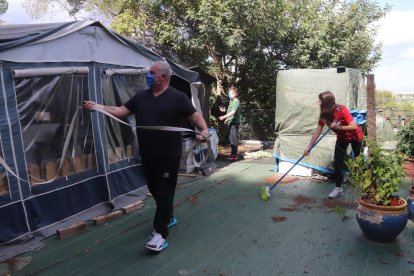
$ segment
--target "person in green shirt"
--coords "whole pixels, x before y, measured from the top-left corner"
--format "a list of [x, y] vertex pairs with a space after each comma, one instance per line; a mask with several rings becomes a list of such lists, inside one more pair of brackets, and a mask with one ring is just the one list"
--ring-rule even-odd
[[236, 87], [231, 87], [228, 94], [230, 101], [227, 111], [226, 115], [220, 116], [218, 120], [224, 121], [224, 124], [228, 125], [228, 133], [231, 146], [231, 156], [227, 159], [234, 161], [238, 159], [237, 153], [239, 140], [238, 138], [238, 134], [241, 118], [240, 102], [239, 97], [239, 93]]

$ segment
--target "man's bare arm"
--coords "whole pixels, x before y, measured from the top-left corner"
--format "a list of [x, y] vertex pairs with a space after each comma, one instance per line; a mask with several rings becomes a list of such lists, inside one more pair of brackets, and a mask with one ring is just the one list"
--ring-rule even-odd
[[132, 113], [124, 106], [118, 106], [120, 107], [114, 106], [107, 106], [95, 103], [96, 102], [90, 101], [86, 101], [85, 99], [83, 106], [81, 107], [90, 111], [94, 111], [93, 107], [99, 108], [119, 118], [124, 118], [130, 116]]
[[202, 135], [208, 135], [208, 127], [204, 119], [200, 113], [198, 112], [194, 112], [193, 114], [186, 118], [188, 119], [188, 120], [196, 125]]

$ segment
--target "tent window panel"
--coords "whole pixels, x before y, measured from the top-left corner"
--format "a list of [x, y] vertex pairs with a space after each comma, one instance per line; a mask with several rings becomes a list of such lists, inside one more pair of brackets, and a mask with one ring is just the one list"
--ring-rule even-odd
[[[139, 152], [135, 128], [127, 126], [116, 121], [106, 116], [106, 132], [108, 156], [109, 162], [111, 163], [132, 157], [138, 157]], [[147, 89], [145, 77], [143, 74], [137, 75], [123, 75], [116, 74], [104, 77], [102, 80], [103, 94], [103, 100], [105, 105], [114, 106], [121, 106], [139, 91]], [[135, 119], [133, 115], [128, 118], [128, 123], [135, 125]]]
[[[5, 168], [1, 165], [0, 166], [0, 196], [3, 196], [9, 194], [9, 190], [8, 181]], [[0, 145], [0, 155], [4, 160], [2, 149]]]
[[[41, 183], [91, 169], [96, 168], [95, 148], [93, 141], [91, 118], [90, 112], [78, 108], [83, 100], [88, 98], [88, 79], [86, 74], [67, 74], [69, 75], [20, 78], [14, 81], [16, 91], [20, 124], [21, 124], [23, 141], [29, 177], [32, 185]], [[70, 128], [72, 121], [74, 128]]]

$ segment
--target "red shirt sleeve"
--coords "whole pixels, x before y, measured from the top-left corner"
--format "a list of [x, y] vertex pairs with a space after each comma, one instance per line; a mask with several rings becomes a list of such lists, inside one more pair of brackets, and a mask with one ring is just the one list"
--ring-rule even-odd
[[[342, 105], [338, 105], [334, 113], [334, 121], [339, 123], [341, 126], [345, 126], [351, 124], [354, 120], [348, 109], [344, 106]], [[363, 134], [361, 129], [359, 125], [357, 125], [357, 129], [355, 131], [349, 132], [340, 131], [334, 130], [334, 131], [337, 135], [337, 140], [347, 141], [349, 142], [358, 140], [361, 141], [363, 137]]]

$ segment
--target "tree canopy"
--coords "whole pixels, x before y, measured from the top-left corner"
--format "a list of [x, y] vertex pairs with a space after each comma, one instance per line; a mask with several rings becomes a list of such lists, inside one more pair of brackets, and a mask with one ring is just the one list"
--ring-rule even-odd
[[[237, 85], [241, 92], [242, 99], [249, 99], [248, 108], [273, 108], [277, 70], [297, 68], [328, 68], [342, 66], [359, 69], [364, 72], [371, 71], [378, 63], [381, 57], [381, 45], [375, 42], [377, 30], [376, 22], [389, 11], [390, 6], [380, 7], [375, 1], [363, 0], [346, 1], [336, 0], [305, 0], [299, 1], [281, 0], [93, 0], [66, 0], [75, 11], [85, 7], [97, 10], [111, 19], [111, 27], [118, 32], [136, 40], [163, 56], [184, 65], [200, 65], [217, 78], [217, 95], [222, 94], [230, 85]], [[30, 0], [51, 2], [60, 0]]]
[[377, 91], [376, 92], [376, 102], [377, 108], [383, 109], [404, 110], [410, 111], [414, 112], [414, 106], [413, 99], [407, 98], [402, 98], [387, 90], [379, 90]]
[[0, 15], [4, 14], [8, 9], [8, 1], [6, 0], [0, 0]]

